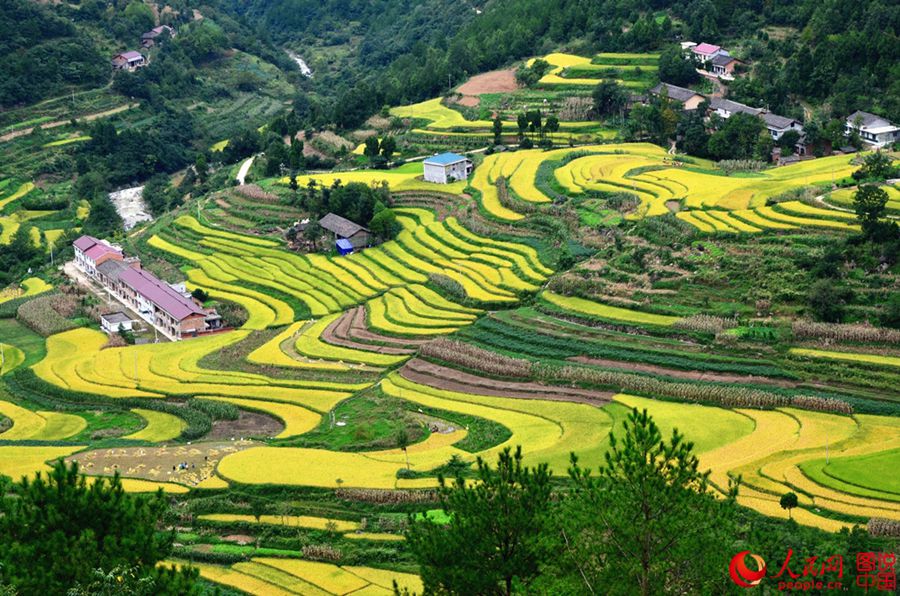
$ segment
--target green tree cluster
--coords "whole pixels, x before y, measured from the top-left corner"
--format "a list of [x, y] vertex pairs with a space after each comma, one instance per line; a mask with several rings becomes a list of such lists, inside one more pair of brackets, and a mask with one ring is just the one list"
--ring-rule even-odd
[[174, 534], [163, 530], [160, 524], [169, 505], [161, 490], [152, 496], [135, 496], [125, 492], [118, 477], [89, 479], [78, 473], [77, 464], [67, 465], [59, 461], [49, 473], [1, 487], [0, 496], [0, 581], [25, 594], [64, 594], [68, 589], [81, 587], [82, 592], [91, 592], [88, 586], [108, 583], [100, 577], [119, 568], [136, 583], [153, 586], [153, 594], [197, 594], [193, 574], [157, 569], [155, 564], [170, 553]]

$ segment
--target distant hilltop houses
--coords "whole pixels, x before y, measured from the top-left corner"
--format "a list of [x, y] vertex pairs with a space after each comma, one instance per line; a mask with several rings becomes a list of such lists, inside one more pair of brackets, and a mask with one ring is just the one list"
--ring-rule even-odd
[[[797, 156], [805, 156], [812, 153], [812, 149], [807, 146], [802, 122], [796, 119], [775, 114], [764, 108], [751, 107], [741, 103], [718, 97], [709, 97], [690, 89], [666, 83], [659, 83], [649, 91], [650, 95], [657, 97], [664, 97], [676, 103], [685, 111], [697, 110], [704, 102], [708, 102], [707, 116], [715, 115], [726, 120], [736, 114], [741, 113], [761, 119], [773, 140], [778, 142], [788, 131], [796, 131], [800, 136], [795, 148]], [[845, 124], [846, 135], [856, 133], [863, 143], [874, 148], [883, 148], [900, 141], [900, 128], [886, 119], [866, 112], [858, 111], [847, 117]]]
[[736, 66], [741, 63], [738, 59], [732, 57], [728, 51], [720, 46], [704, 42], [698, 43], [688, 41], [681, 43], [682, 49], [689, 52], [688, 57], [694, 57], [699, 62], [704, 65], [705, 73], [726, 80], [733, 80]]
[[[132, 72], [149, 64], [147, 57], [140, 52], [132, 50], [116, 54], [111, 58], [111, 65], [114, 70], [122, 70], [128, 72]], [[167, 25], [161, 25], [141, 34], [141, 48], [148, 49], [154, 47], [158, 43], [160, 36], [175, 37], [176, 33], [174, 29]]]

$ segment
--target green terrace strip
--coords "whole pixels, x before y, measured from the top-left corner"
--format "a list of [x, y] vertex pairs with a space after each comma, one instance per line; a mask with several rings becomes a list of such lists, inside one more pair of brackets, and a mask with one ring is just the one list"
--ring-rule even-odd
[[519, 326], [506, 324], [493, 317], [480, 320], [477, 324], [460, 332], [463, 337], [469, 338], [486, 347], [496, 349], [504, 353], [518, 353], [541, 360], [547, 358], [562, 360], [578, 356], [619, 360], [626, 362], [642, 362], [681, 369], [754, 374], [766, 376], [785, 376], [784, 372], [770, 363], [751, 359], [731, 358], [714, 354], [696, 353], [661, 348], [643, 347], [629, 343], [609, 341], [589, 341], [576, 337], [559, 337]]

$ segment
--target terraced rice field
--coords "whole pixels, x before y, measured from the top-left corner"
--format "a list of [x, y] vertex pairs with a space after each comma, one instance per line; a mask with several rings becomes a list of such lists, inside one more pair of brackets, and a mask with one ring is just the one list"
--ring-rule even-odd
[[[552, 53], [541, 57], [553, 67], [540, 79], [539, 84], [545, 87], [595, 87], [603, 78], [608, 78], [626, 87], [637, 89], [647, 88], [655, 82], [659, 54], [604, 53], [596, 55], [593, 59], [565, 53]], [[533, 59], [526, 64], [531, 67]]]
[[[241, 328], [180, 342], [108, 347], [106, 335], [87, 327], [52, 335], [43, 346], [4, 347], [5, 369], [27, 367], [54, 391], [78, 392], [81, 400], [117, 404], [132, 426], [113, 434], [115, 448], [93, 442], [97, 412], [50, 411], [13, 395], [0, 401], [0, 473], [15, 477], [45, 469], [57, 457], [75, 458], [93, 475], [124, 472], [126, 491], [164, 490], [174, 496], [191, 491], [278, 491], [302, 496], [285, 508], [255, 512], [238, 499], [227, 509], [197, 511], [203, 537], [236, 532], [229, 540], [199, 544], [213, 553], [240, 554], [242, 562], [231, 565], [196, 564], [205, 579], [235, 590], [268, 594], [391, 594], [393, 581], [421, 591], [421, 580], [411, 573], [322, 562], [291, 549], [255, 549], [254, 538], [322, 535], [349, 550], [382, 553], [404, 548], [402, 535], [367, 504], [365, 513], [346, 514], [343, 496], [321, 507], [314, 500], [321, 491], [413, 491], [437, 486], [437, 470], [451, 461], [493, 460], [502, 449], [522, 445], [527, 464], [547, 463], [562, 483], [573, 452], [590, 468], [599, 465], [632, 408], [647, 409], [666, 437], [677, 429], [691, 442], [717, 491], [741, 475], [740, 503], [772, 517], [787, 517], [777, 500], [787, 491], [797, 492], [801, 503], [792, 516], [800, 523], [834, 531], [874, 517], [900, 520], [900, 489], [892, 472], [900, 463], [900, 418], [864, 413], [848, 415], [799, 409], [790, 400], [815, 390], [802, 373], [817, 362], [859, 367], [868, 375], [892, 379], [900, 363], [893, 348], [831, 347], [737, 352], [724, 342], [709, 343], [670, 313], [697, 312], [694, 307], [643, 307], [644, 298], [606, 303], [547, 290], [553, 272], [544, 239], [505, 235], [503, 229], [528, 234], [530, 227], [508, 225], [566, 195], [603, 202], [598, 193], [633, 193], [641, 204], [630, 218], [663, 216], [677, 200], [679, 219], [709, 234], [761, 234], [782, 230], [855, 231], [855, 215], [796, 199], [765, 206], [766, 198], [849, 171], [846, 156], [745, 175], [723, 176], [705, 161], [680, 165], [660, 148], [643, 143], [497, 153], [483, 159], [468, 190], [484, 215], [505, 223], [447, 216], [462, 210], [394, 206], [402, 229], [395, 239], [346, 257], [288, 251], [280, 239], [216, 228], [199, 210], [156, 225], [137, 243], [186, 274], [189, 284], [247, 312]], [[389, 439], [369, 442], [368, 433], [390, 415], [356, 427], [362, 408], [397, 404], [423, 428], [405, 451]], [[422, 190], [420, 163], [393, 170], [304, 176], [299, 184], [386, 180], [393, 190]], [[214, 421], [208, 435], [188, 442], [194, 422], [172, 405], [212, 408], [212, 403], [239, 408], [241, 416]], [[640, 56], [606, 55], [561, 66], [590, 74], [637, 68]], [[453, 130], [462, 115], [436, 102], [424, 102], [418, 116]], [[37, 277], [0, 293], [0, 302], [51, 290]], [[505, 177], [510, 199], [501, 201], [495, 182]], [[197, 466], [177, 471], [166, 458]], [[192, 537], [177, 555], [188, 559]], [[443, 191], [463, 192], [464, 182]]]
[[[854, 206], [853, 199], [856, 192], [856, 188], [844, 188], [829, 193], [826, 197], [826, 201], [833, 204], [846, 209], [852, 210]], [[900, 190], [896, 186], [888, 185], [883, 185], [879, 187], [888, 194], [888, 200], [886, 207], [891, 212], [900, 212]]]

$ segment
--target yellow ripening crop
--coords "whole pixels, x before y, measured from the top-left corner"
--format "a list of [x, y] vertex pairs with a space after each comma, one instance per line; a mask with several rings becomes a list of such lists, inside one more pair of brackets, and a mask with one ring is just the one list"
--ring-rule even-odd
[[483, 314], [483, 310], [460, 305], [445, 298], [433, 290], [425, 286], [417, 284], [411, 284], [404, 289], [425, 303], [436, 309], [444, 312], [448, 311], [473, 315]]
[[900, 357], [888, 356], [884, 356], [876, 354], [872, 354], [852, 352], [844, 352], [829, 350], [823, 350], [800, 348], [791, 348], [789, 353], [799, 356], [811, 358], [826, 359], [879, 365], [893, 367], [900, 367]]
[[284, 424], [284, 430], [274, 438], [283, 438], [300, 435], [309, 431], [318, 426], [321, 420], [321, 415], [309, 409], [292, 404], [251, 399], [230, 398], [222, 397], [202, 397], [207, 399], [229, 403], [245, 409], [263, 412], [280, 419]]
[[842, 230], [857, 231], [860, 229], [858, 225], [852, 225], [839, 221], [801, 217], [789, 215], [778, 211], [771, 206], [757, 207], [757, 212], [761, 215], [769, 219], [794, 225], [810, 227], [820, 227], [838, 229]]
[[229, 587], [248, 594], [264, 594], [268, 596], [292, 596], [294, 592], [279, 587], [257, 577], [228, 568], [214, 565], [191, 562], [190, 566], [196, 568], [203, 579]]
[[751, 233], [757, 233], [761, 231], [761, 229], [751, 225], [735, 217], [733, 217], [732, 212], [716, 210], [712, 210], [705, 212], [709, 216], [713, 217], [731, 228], [740, 232]]
[[247, 357], [248, 361], [257, 364], [278, 366], [314, 370], [345, 370], [350, 369], [347, 365], [335, 362], [313, 361], [293, 357], [284, 351], [283, 344], [288, 341], [293, 345], [296, 336], [307, 321], [298, 321], [290, 326], [278, 335], [250, 353]]
[[190, 215], [182, 215], [177, 218], [174, 223], [179, 226], [183, 227], [203, 236], [215, 236], [241, 242], [247, 244], [269, 247], [278, 247], [279, 243], [275, 241], [248, 235], [235, 233], [224, 230], [203, 225]]
[[789, 201], [776, 204], [779, 209], [790, 214], [807, 215], [813, 217], [818, 217], [828, 219], [835, 219], [856, 222], [858, 218], [855, 213], [851, 213], [840, 211], [833, 209], [826, 209], [813, 206], [807, 204], [799, 201]]
[[198, 516], [198, 519], [203, 520], [222, 522], [238, 522], [254, 524], [273, 525], [323, 530], [333, 527], [334, 532], [351, 532], [359, 529], [359, 523], [354, 521], [340, 520], [309, 516], [289, 515], [261, 515], [258, 521], [255, 516], [248, 514], [203, 514]]
[[546, 290], [541, 296], [550, 303], [567, 310], [613, 320], [635, 323], [663, 326], [670, 326], [680, 319], [678, 317], [647, 313], [619, 307], [615, 307], [577, 297], [563, 296]]
[[83, 446], [66, 446], [62, 447], [42, 446], [1, 446], [0, 451], [0, 474], [7, 476], [17, 481], [24, 476], [32, 477], [36, 472], [47, 472], [51, 467], [44, 462], [51, 462], [57, 459], [65, 457], [84, 448]]
[[209, 293], [211, 297], [233, 302], [243, 307], [248, 312], [248, 320], [243, 324], [243, 329], [263, 329], [270, 326], [284, 325], [293, 321], [294, 311], [288, 304], [283, 301], [258, 291], [242, 287], [237, 283], [232, 284], [212, 279], [204, 270], [192, 269], [187, 272], [189, 280], [188, 286], [192, 288], [200, 288]]
[[0, 356], [2, 356], [0, 371], [0, 376], [7, 374], [19, 366], [24, 362], [26, 357], [24, 352], [15, 346], [3, 343], [0, 343]]
[[412, 313], [400, 297], [393, 293], [388, 293], [380, 297], [368, 302], [369, 312], [369, 322], [372, 327], [390, 333], [396, 333], [412, 335], [437, 335], [449, 333], [468, 323], [457, 319], [447, 319], [426, 317]]
[[294, 559], [254, 558], [253, 561], [281, 570], [300, 578], [332, 594], [348, 594], [367, 587], [372, 583], [335, 565], [326, 563]]
[[301, 594], [305, 596], [332, 596], [332, 592], [327, 592], [300, 578], [265, 564], [253, 561], [243, 561], [233, 565], [231, 569], [264, 581], [277, 588], [286, 590], [293, 594]]
[[342, 315], [334, 314], [307, 325], [298, 335], [295, 343], [296, 353], [311, 359], [320, 358], [333, 361], [350, 362], [375, 366], [394, 366], [409, 357], [405, 355], [384, 354], [329, 344], [319, 338], [325, 329]]
[[372, 584], [393, 592], [393, 583], [396, 581], [401, 591], [406, 590], [414, 594], [423, 592], [423, 585], [420, 578], [416, 575], [368, 567], [344, 566], [344, 569], [372, 583]]
[[46, 419], [32, 411], [19, 406], [10, 402], [0, 400], [0, 414], [12, 420], [13, 426], [0, 434], [0, 440], [26, 440], [31, 438], [46, 427]]
[[180, 436], [187, 426], [187, 424], [182, 418], [168, 413], [136, 408], [131, 410], [134, 413], [145, 419], [147, 423], [145, 427], [134, 433], [121, 437], [125, 439], [139, 440], [153, 442], [160, 442], [169, 441]]
[[669, 438], [675, 428], [688, 440], [694, 442], [694, 453], [705, 453], [734, 442], [749, 435], [754, 431], [753, 420], [731, 409], [689, 403], [665, 401], [621, 394], [615, 396], [615, 401], [639, 410], [647, 409], [665, 438]]
[[796, 226], [789, 224], [768, 219], [759, 214], [756, 210], [749, 209], [736, 210], [731, 212], [732, 216], [762, 229], [779, 229], [783, 230], [792, 229], [796, 229]]

